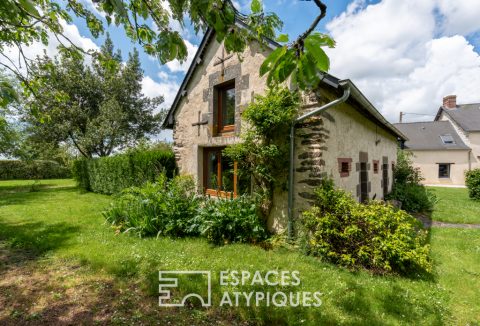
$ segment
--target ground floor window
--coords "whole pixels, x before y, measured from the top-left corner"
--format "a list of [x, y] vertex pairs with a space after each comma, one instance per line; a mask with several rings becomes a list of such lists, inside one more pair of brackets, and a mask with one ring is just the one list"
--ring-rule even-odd
[[373, 170], [374, 174], [378, 174], [379, 172], [379, 161], [377, 160], [373, 160]]
[[439, 165], [438, 163], [439, 169], [439, 178], [450, 178], [450, 170], [451, 164], [447, 163], [440, 163]]
[[351, 158], [337, 158], [338, 162], [338, 168], [340, 175], [340, 177], [348, 177], [351, 170], [352, 160]]
[[205, 193], [208, 195], [220, 197], [227, 197], [231, 198], [239, 195], [250, 194], [252, 190], [252, 180], [250, 174], [240, 168], [238, 163], [231, 160], [222, 154], [222, 152], [226, 147], [215, 147], [213, 148], [204, 148], [203, 155], [203, 185]]

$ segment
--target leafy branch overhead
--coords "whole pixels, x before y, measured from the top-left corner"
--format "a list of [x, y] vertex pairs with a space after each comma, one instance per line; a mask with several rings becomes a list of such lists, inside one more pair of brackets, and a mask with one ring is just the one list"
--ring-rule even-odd
[[[261, 0], [251, 0], [251, 13], [247, 15], [238, 11], [230, 0], [94, 0], [92, 9], [80, 0], [67, 0], [60, 4], [60, 0], [5, 0], [0, 2], [0, 56], [4, 57], [0, 65], [9, 70], [34, 94], [36, 90], [27, 82], [32, 60], [25, 55], [24, 48], [34, 42], [41, 42], [46, 45], [53, 36], [60, 44], [61, 50], [75, 56], [86, 52], [81, 48], [72, 42], [64, 32], [65, 26], [73, 21], [72, 14], [84, 19], [94, 38], [104, 33], [105, 24], [123, 27], [128, 37], [142, 46], [146, 53], [157, 57], [162, 64], [177, 59], [183, 63], [188, 55], [186, 46], [180, 32], [171, 28], [172, 22], [177, 22], [184, 30], [188, 19], [196, 32], [204, 31], [209, 27], [215, 30], [217, 41], [224, 42], [227, 52], [242, 53], [252, 39], [264, 43], [266, 39], [274, 39], [282, 43], [288, 43], [287, 34], [276, 35], [283, 25], [277, 14], [265, 12]], [[283, 46], [273, 52], [262, 65], [261, 75], [268, 73], [269, 83], [284, 82], [290, 75], [293, 82], [303, 89], [315, 86], [321, 76], [329, 67], [329, 60], [322, 47], [334, 47], [334, 41], [326, 35], [313, 31], [326, 13], [326, 6], [319, 0], [313, 0], [320, 10], [320, 14], [300, 37], [292, 43]], [[5, 49], [15, 47], [19, 52], [18, 60], [5, 56]], [[248, 30], [239, 26], [238, 20], [249, 26]]]

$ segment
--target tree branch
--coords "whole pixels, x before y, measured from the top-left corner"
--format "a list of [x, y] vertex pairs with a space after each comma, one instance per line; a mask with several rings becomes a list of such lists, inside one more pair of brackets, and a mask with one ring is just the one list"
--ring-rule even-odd
[[91, 155], [89, 155], [83, 151], [79, 145], [78, 145], [73, 136], [71, 132], [68, 132], [68, 134], [70, 138], [74, 144], [75, 146], [79, 151], [85, 158], [91, 158]]
[[302, 34], [298, 37], [294, 44], [300, 44], [307, 37], [311, 34], [318, 24], [326, 15], [327, 10], [327, 6], [320, 0], [314, 0], [315, 4], [319, 7], [320, 11], [320, 15], [316, 17], [316, 18], [312, 23], [310, 27]]

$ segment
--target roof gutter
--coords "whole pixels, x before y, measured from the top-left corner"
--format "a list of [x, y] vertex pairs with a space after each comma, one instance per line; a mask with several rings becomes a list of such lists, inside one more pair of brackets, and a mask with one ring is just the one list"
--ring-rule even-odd
[[295, 162], [294, 164], [295, 154], [295, 129], [296, 125], [309, 118], [317, 115], [323, 111], [336, 105], [345, 102], [349, 98], [350, 94], [350, 85], [343, 83], [340, 85], [344, 91], [342, 97], [339, 98], [322, 106], [303, 115], [298, 118], [291, 124], [290, 133], [290, 144], [289, 167], [288, 192], [288, 239], [291, 241], [293, 238], [293, 222], [294, 198], [293, 194], [294, 176]]

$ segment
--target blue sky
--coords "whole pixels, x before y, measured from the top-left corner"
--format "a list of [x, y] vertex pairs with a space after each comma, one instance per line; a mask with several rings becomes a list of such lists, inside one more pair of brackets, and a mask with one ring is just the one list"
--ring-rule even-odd
[[[313, 2], [306, 1], [266, 0], [264, 4], [265, 9], [276, 13], [284, 22], [284, 27], [282, 32], [287, 33], [293, 37], [298, 35], [304, 31], [318, 14], [318, 10]], [[184, 74], [182, 71], [174, 72], [170, 71], [166, 66], [161, 66], [157, 60], [154, 60], [143, 52], [141, 48], [133, 43], [126, 37], [122, 27], [111, 26], [106, 29], [110, 34], [116, 47], [120, 48], [124, 57], [135, 46], [140, 50], [142, 66], [146, 75], [159, 82], [162, 79], [157, 75], [161, 72], [168, 73], [171, 79], [181, 84]], [[344, 0], [336, 0], [329, 4], [327, 17], [319, 24], [319, 30], [324, 30], [326, 22], [330, 21], [334, 17], [338, 15], [345, 10], [350, 1]], [[93, 39], [83, 20], [76, 18], [73, 22], [78, 28], [81, 35], [92, 39], [97, 45], [101, 45], [104, 41], [104, 37]], [[198, 45], [201, 41], [202, 35], [195, 35], [192, 29], [189, 28], [187, 40], [194, 45]], [[236, 0], [242, 10], [248, 10], [248, 0]]]

